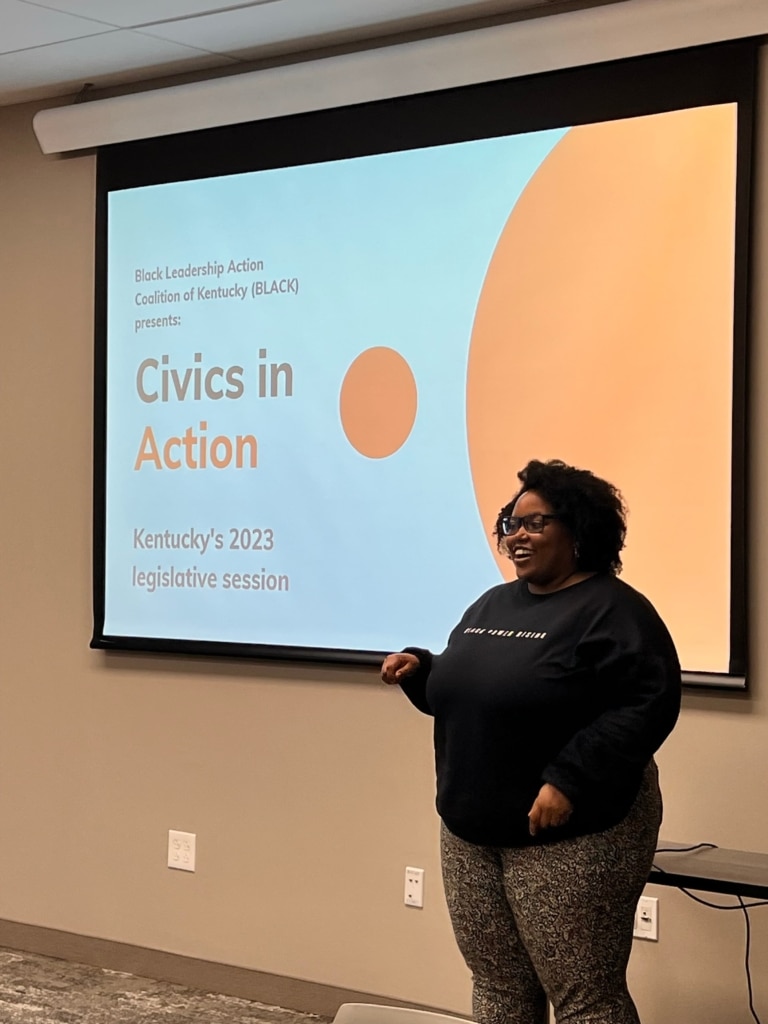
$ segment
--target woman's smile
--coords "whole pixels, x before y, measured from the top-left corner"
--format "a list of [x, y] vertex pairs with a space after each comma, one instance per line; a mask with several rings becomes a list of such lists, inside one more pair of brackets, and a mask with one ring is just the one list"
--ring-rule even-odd
[[521, 544], [516, 544], [512, 547], [511, 554], [511, 559], [515, 565], [521, 567], [527, 564], [530, 559], [535, 555], [532, 549]]

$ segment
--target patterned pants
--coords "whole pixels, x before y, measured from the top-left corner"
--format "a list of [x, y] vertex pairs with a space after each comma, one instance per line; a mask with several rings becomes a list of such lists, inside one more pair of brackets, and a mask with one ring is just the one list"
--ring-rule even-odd
[[473, 1015], [480, 1024], [537, 1024], [545, 1020], [547, 997], [553, 1005], [558, 1024], [640, 1024], [626, 984], [626, 969], [631, 949], [634, 913], [651, 867], [661, 819], [661, 802], [656, 765], [650, 762], [639, 795], [624, 821], [604, 832], [538, 846], [519, 848], [482, 847], [462, 841], [442, 826], [442, 864], [446, 898], [458, 946], [473, 975]]

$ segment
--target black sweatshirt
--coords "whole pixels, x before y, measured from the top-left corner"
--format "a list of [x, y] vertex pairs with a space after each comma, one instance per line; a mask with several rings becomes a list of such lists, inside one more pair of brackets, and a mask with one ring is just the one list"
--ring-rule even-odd
[[[680, 666], [671, 637], [654, 608], [642, 595], [612, 575], [599, 575], [550, 594], [535, 595], [520, 581], [495, 586], [472, 604], [451, 634], [445, 651], [437, 656], [418, 648], [406, 648], [420, 658], [420, 669], [402, 682], [402, 689], [418, 709], [434, 717], [438, 813], [452, 833], [471, 843], [495, 846], [519, 846], [601, 831], [622, 821], [636, 797], [644, 768], [674, 726], [679, 712], [681, 688]], [[541, 831], [535, 839], [529, 835], [527, 814], [544, 782], [551, 783], [569, 798], [575, 809], [566, 825]]]

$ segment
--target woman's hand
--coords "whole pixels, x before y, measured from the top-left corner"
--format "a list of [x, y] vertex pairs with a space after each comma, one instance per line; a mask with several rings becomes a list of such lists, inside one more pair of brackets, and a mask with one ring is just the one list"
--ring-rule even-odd
[[395, 653], [387, 656], [382, 664], [381, 675], [384, 682], [388, 684], [396, 684], [406, 677], [416, 672], [420, 665], [420, 661], [415, 655], [408, 653]]
[[560, 826], [566, 823], [573, 810], [573, 804], [558, 788], [546, 782], [541, 788], [528, 815], [529, 821], [529, 831], [532, 836], [537, 835], [542, 829]]

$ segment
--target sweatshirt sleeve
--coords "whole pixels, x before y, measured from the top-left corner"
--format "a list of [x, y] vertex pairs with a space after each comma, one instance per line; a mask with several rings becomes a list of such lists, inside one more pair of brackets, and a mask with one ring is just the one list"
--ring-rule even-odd
[[575, 807], [611, 800], [635, 786], [643, 769], [672, 730], [679, 713], [681, 697], [681, 675], [679, 662], [669, 632], [650, 604], [638, 594], [633, 607], [613, 608], [589, 626], [578, 645], [577, 654], [580, 661], [593, 669], [598, 711], [591, 721], [577, 731], [542, 773], [543, 780], [555, 786], [569, 798]]
[[[402, 652], [413, 654], [419, 659], [420, 665], [417, 671], [403, 680], [399, 685], [410, 701], [417, 709], [430, 716], [434, 716], [434, 712], [428, 702], [426, 692], [427, 682], [435, 661], [444, 655], [439, 654], [435, 655], [429, 650], [417, 647], [405, 647]], [[466, 610], [461, 619], [450, 633], [444, 654], [448, 651], [455, 637], [459, 635], [470, 618], [475, 607], [483, 600], [482, 596]]]
[[404, 678], [399, 684], [402, 690], [414, 706], [419, 710], [428, 715], [433, 714], [426, 697], [426, 685], [432, 667], [433, 655], [429, 650], [415, 647], [406, 647], [403, 652], [415, 655], [419, 660], [419, 667], [416, 672]]

